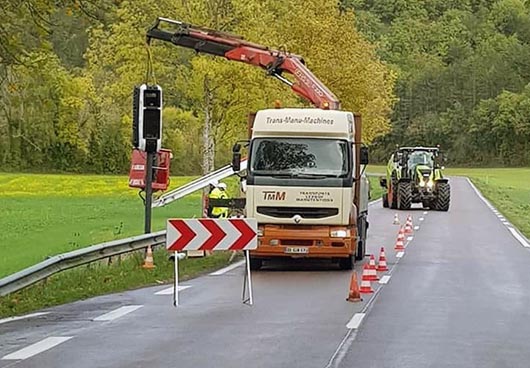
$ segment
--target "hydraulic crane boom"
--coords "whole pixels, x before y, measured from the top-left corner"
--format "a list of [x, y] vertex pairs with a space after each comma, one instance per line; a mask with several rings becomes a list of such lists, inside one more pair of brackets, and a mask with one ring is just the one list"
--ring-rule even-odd
[[[178, 46], [194, 49], [195, 51], [217, 56], [221, 56], [233, 61], [237, 61], [260, 67], [266, 71], [268, 75], [273, 76], [291, 87], [293, 91], [319, 108], [340, 110], [340, 103], [336, 96], [306, 67], [302, 57], [284, 52], [270, 49], [264, 46], [245, 41], [242, 37], [231, 34], [208, 29], [165, 18], [158, 18], [154, 26], [147, 31], [147, 42], [150, 43], [151, 39], [157, 39], [172, 43]], [[174, 26], [173, 30], [164, 30], [159, 27], [162, 22]], [[283, 71], [294, 76], [294, 83], [282, 76]]]

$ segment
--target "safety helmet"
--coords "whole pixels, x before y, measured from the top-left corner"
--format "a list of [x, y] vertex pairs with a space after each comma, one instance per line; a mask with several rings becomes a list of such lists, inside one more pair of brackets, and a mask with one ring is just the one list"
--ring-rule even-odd
[[222, 183], [220, 183], [216, 186], [221, 189], [226, 190], [227, 188], [227, 187], [226, 183], [220, 182]]

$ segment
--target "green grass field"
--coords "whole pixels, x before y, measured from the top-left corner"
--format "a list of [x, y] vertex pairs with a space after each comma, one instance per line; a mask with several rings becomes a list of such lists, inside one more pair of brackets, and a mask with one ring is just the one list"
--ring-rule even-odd
[[[144, 213], [143, 202], [138, 196], [138, 190], [130, 189], [125, 176], [34, 175], [22, 174], [0, 174], [0, 207], [2, 211], [0, 218], [0, 278], [39, 262], [50, 256], [101, 242], [142, 234], [144, 226]], [[153, 209], [153, 230], [160, 230], [164, 228], [166, 219], [170, 217], [191, 217], [201, 215], [201, 198], [199, 192], [162, 208]], [[192, 179], [181, 177], [172, 179], [172, 187], [176, 187]]]
[[[530, 168], [488, 168], [482, 169], [474, 168], [470, 169], [454, 168], [448, 168], [443, 172], [448, 176], [468, 176], [479, 189], [497, 208], [506, 218], [516, 226], [528, 237], [530, 237]], [[366, 171], [372, 173], [383, 173], [385, 168], [382, 166], [370, 166]]]

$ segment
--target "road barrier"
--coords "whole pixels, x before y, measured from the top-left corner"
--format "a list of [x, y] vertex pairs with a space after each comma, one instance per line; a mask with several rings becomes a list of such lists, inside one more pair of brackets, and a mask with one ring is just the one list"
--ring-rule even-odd
[[160, 246], [165, 246], [166, 240], [166, 231], [159, 231], [159, 232], [132, 237], [120, 240], [102, 243], [78, 250], [57, 255], [49, 258], [44, 261], [2, 279], [0, 279], [0, 296], [4, 296], [22, 289], [47, 278], [55, 273], [111, 257], [145, 249], [149, 246], [153, 247]]

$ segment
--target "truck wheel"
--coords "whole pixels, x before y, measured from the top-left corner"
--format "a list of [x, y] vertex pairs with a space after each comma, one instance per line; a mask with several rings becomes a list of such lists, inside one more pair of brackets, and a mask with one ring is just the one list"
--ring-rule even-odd
[[411, 208], [412, 198], [412, 187], [411, 183], [407, 182], [403, 182], [398, 184], [398, 194], [397, 198], [398, 204], [398, 208], [401, 210], [407, 210]]
[[354, 261], [354, 257], [353, 255], [346, 258], [340, 258], [339, 261], [339, 265], [340, 269], [345, 270], [351, 270], [353, 269]]
[[388, 208], [389, 206], [388, 198], [388, 194], [386, 193], [385, 192], [382, 196], [382, 200], [383, 206], [384, 208]]
[[366, 251], [366, 244], [367, 236], [368, 222], [366, 221], [366, 217], [364, 217], [360, 220], [358, 229], [359, 239], [357, 243], [357, 251], [355, 255], [355, 260], [361, 260], [364, 258]]
[[448, 211], [450, 204], [450, 187], [449, 183], [444, 182], [442, 183], [438, 183], [437, 190], [437, 194], [436, 198], [434, 202], [434, 208], [439, 211]]
[[250, 269], [253, 270], [258, 270], [262, 267], [263, 263], [263, 261], [262, 259], [250, 258]]

